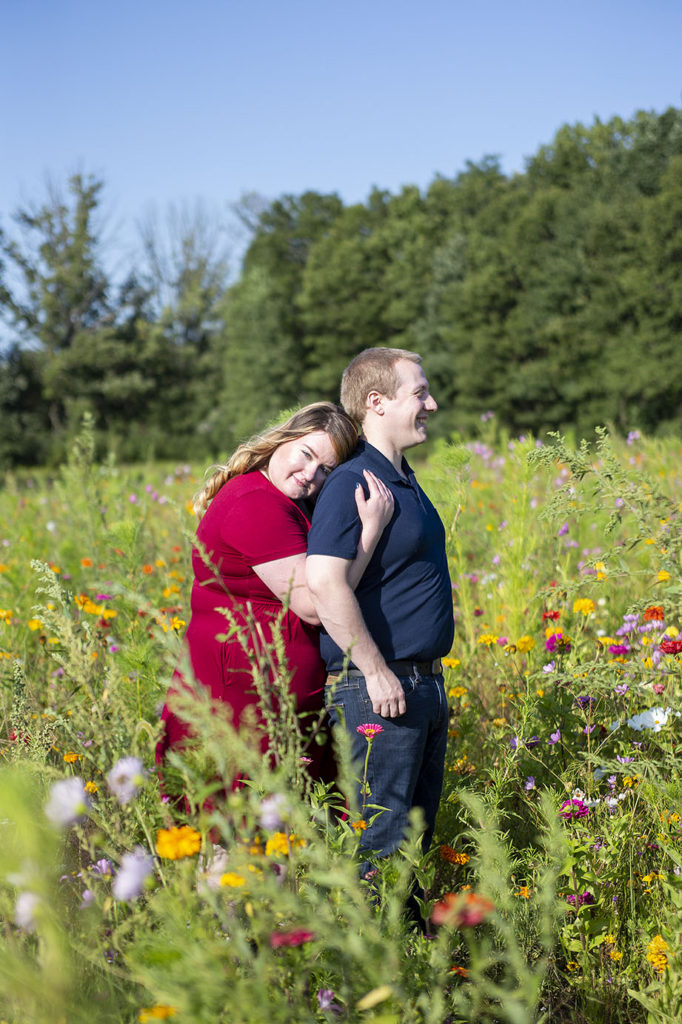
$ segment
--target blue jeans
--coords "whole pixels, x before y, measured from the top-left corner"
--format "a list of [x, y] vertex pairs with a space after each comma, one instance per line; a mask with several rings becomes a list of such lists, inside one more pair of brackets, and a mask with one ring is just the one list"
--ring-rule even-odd
[[[362, 780], [367, 744], [365, 736], [357, 731], [357, 727], [366, 723], [380, 725], [383, 730], [374, 737], [367, 770], [370, 795], [364, 795], [365, 802], [387, 807], [362, 834], [361, 849], [385, 856], [396, 850], [406, 833], [409, 812], [414, 807], [422, 807], [426, 824], [421, 846], [425, 853], [431, 842], [442, 789], [449, 717], [442, 675], [398, 677], [406, 695], [406, 714], [396, 718], [383, 718], [373, 712], [363, 676], [341, 677], [336, 683], [328, 682], [325, 691], [327, 708], [333, 725], [344, 725], [349, 735], [354, 768], [358, 777]], [[369, 808], [365, 813], [365, 820], [377, 813]], [[362, 808], [363, 798], [358, 784], [358, 803]], [[371, 867], [367, 861], [362, 868], [363, 874]]]

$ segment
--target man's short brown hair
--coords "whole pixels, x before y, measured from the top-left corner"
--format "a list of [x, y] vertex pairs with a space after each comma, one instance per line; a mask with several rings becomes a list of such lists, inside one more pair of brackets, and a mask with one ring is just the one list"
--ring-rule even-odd
[[399, 379], [395, 367], [397, 362], [404, 359], [417, 363], [421, 363], [421, 357], [417, 354], [407, 350], [392, 348], [375, 347], [366, 349], [358, 354], [345, 369], [342, 376], [340, 397], [343, 408], [355, 421], [361, 424], [365, 418], [367, 397], [371, 391], [377, 391], [389, 398], [394, 398], [399, 385]]

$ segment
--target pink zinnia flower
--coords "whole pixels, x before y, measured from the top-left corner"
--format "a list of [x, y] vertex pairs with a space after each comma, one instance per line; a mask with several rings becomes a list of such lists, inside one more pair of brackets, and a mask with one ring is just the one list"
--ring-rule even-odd
[[356, 731], [370, 739], [375, 737], [375, 736], [383, 731], [383, 726], [371, 723], [365, 723], [356, 727]]
[[272, 948], [289, 947], [295, 947], [312, 940], [315, 936], [314, 932], [302, 929], [298, 929], [290, 932], [273, 932], [270, 936], [270, 944]]

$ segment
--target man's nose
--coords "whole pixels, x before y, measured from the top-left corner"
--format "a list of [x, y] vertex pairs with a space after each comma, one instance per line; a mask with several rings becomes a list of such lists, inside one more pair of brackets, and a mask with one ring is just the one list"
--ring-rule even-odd
[[437, 404], [433, 396], [429, 395], [425, 403], [425, 407], [428, 412], [435, 412], [438, 408]]

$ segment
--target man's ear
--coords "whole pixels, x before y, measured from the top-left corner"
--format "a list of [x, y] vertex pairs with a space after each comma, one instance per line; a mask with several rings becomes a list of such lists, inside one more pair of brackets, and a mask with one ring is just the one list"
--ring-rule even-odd
[[371, 390], [368, 394], [366, 400], [366, 410], [373, 412], [380, 416], [384, 415], [383, 403], [384, 395], [376, 390]]

